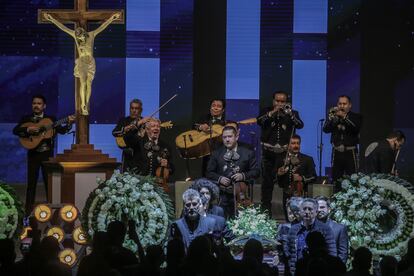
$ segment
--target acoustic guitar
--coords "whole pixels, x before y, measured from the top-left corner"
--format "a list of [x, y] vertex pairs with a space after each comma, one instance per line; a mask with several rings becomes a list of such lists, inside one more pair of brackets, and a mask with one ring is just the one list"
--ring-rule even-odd
[[[203, 157], [210, 154], [210, 144], [212, 143], [221, 142], [222, 133], [224, 126], [216, 124], [211, 125], [211, 131], [207, 132], [200, 131], [196, 130], [191, 130], [184, 132], [177, 136], [175, 142], [180, 154], [183, 158], [190, 159], [194, 159]], [[253, 124], [257, 122], [256, 118], [253, 118], [244, 120], [238, 122], [238, 124]]]
[[[123, 149], [127, 147], [126, 143], [124, 139], [124, 135], [116, 137], [115, 136], [116, 144], [117, 144], [119, 148]], [[168, 129], [173, 127], [172, 121], [165, 121], [160, 124], [160, 127], [163, 128]]]
[[36, 148], [44, 139], [49, 139], [53, 137], [55, 133], [54, 130], [57, 127], [68, 122], [68, 117], [67, 117], [54, 122], [49, 118], [42, 118], [39, 122], [35, 123], [31, 122], [23, 123], [20, 127], [29, 127], [34, 126], [39, 128], [39, 132], [35, 133], [31, 133], [29, 137], [20, 137], [19, 140], [22, 146], [28, 150]]

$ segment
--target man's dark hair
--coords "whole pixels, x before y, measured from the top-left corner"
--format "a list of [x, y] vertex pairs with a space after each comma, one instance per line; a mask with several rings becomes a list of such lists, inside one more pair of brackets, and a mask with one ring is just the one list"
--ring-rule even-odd
[[226, 126], [232, 124], [236, 125], [237, 129], [241, 128], [239, 127], [239, 123], [236, 121], [230, 120], [226, 120]]
[[224, 110], [226, 106], [226, 103], [224, 99], [223, 99], [215, 98], [217, 99], [212, 99], [210, 102], [210, 107], [214, 101], [220, 101], [222, 104]]
[[113, 221], [108, 224], [107, 233], [108, 238], [109, 242], [113, 245], [122, 245], [123, 241], [124, 241], [127, 230], [125, 224], [120, 221]]
[[346, 98], [350, 104], [351, 102], [352, 104], [351, 97], [347, 95], [346, 95], [340, 95], [338, 98], [339, 101], [339, 98]]
[[371, 267], [372, 258], [372, 254], [370, 250], [368, 248], [364, 247], [359, 247], [354, 253], [354, 258], [352, 262], [353, 269], [357, 271], [366, 271], [370, 269]]
[[297, 134], [293, 134], [291, 138], [292, 139], [298, 139], [301, 143], [301, 136]]
[[237, 135], [237, 131], [236, 128], [235, 128], [232, 126], [225, 126], [223, 129], [223, 134], [225, 130], [226, 131], [229, 130], [233, 131], [234, 134]]
[[389, 139], [396, 138], [397, 138], [398, 141], [406, 140], [405, 134], [400, 130], [395, 130], [388, 134], [387, 138]]
[[279, 90], [280, 91], [275, 91], [272, 96], [273, 100], [277, 94], [281, 94], [285, 96], [286, 98], [287, 101], [289, 97], [289, 96], [287, 92]]
[[141, 100], [139, 99], [132, 99], [130, 102], [130, 107], [133, 103], [138, 104], [140, 104], [142, 107], [143, 104]]
[[326, 202], [328, 207], [330, 207], [330, 199], [324, 196], [319, 196], [315, 198], [317, 201], [324, 201]]
[[192, 185], [189, 187], [200, 192], [202, 188], [205, 188], [209, 190], [211, 198], [210, 201], [214, 201], [214, 200], [219, 198], [219, 189], [217, 185], [208, 179], [206, 178], [198, 178], [200, 179], [196, 179]]
[[32, 102], [35, 98], [40, 99], [42, 100], [45, 105], [46, 103], [46, 99], [43, 95], [39, 94], [34, 95], [32, 98]]

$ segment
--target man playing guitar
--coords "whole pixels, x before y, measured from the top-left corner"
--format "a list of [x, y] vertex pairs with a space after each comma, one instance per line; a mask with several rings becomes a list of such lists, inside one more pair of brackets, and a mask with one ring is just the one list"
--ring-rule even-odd
[[[44, 139], [34, 148], [27, 151], [27, 185], [25, 209], [26, 215], [27, 217], [32, 210], [35, 199], [36, 186], [39, 175], [39, 170], [41, 169], [47, 197], [48, 193], [48, 178], [43, 163], [53, 156], [55, 134], [52, 138]], [[34, 125], [26, 127], [22, 125], [29, 123], [36, 123], [44, 119], [49, 119], [53, 122], [56, 122], [55, 117], [47, 115], [44, 112], [46, 105], [46, 100], [44, 96], [40, 95], [35, 95], [32, 99], [32, 114], [23, 116], [17, 125], [13, 130], [13, 134], [23, 138], [37, 135], [43, 131], [39, 126], [34, 126]], [[72, 115], [67, 118], [67, 124], [64, 126], [59, 125], [55, 127], [56, 133], [65, 134], [71, 129], [72, 124], [75, 120], [75, 116]]]

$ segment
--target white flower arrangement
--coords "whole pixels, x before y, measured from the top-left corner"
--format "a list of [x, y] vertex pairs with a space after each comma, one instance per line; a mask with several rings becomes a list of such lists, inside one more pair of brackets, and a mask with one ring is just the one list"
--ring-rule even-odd
[[[334, 195], [334, 201], [332, 205], [333, 212], [332, 213], [333, 219], [348, 226], [351, 248], [355, 249], [361, 246], [368, 246], [376, 258], [382, 255], [393, 255], [400, 258], [406, 252], [408, 239], [414, 236], [414, 198], [413, 193], [408, 187], [412, 187], [409, 183], [399, 178], [387, 175], [375, 175], [354, 174], [349, 177], [345, 177], [341, 183], [343, 191]], [[382, 230], [380, 224], [382, 217], [388, 212], [392, 212], [396, 217], [396, 221], [391, 230], [386, 232]]]
[[0, 239], [11, 238], [18, 234], [19, 234], [17, 230], [21, 227], [21, 223], [23, 216], [23, 211], [21, 203], [15, 194], [13, 189], [5, 183], [0, 182]]
[[230, 229], [236, 237], [249, 236], [253, 235], [257, 235], [270, 240], [275, 240], [277, 233], [277, 222], [269, 217], [267, 214], [260, 210], [260, 208], [251, 206], [243, 209], [239, 210], [238, 214], [236, 218], [228, 221], [228, 225]]
[[[98, 180], [99, 186], [90, 194], [82, 213], [82, 224], [91, 238], [96, 231], [106, 231], [108, 224], [112, 221], [117, 220], [122, 221], [126, 219], [135, 221], [137, 232], [143, 247], [157, 244], [161, 244], [167, 239], [167, 231], [174, 214], [173, 210], [172, 203], [168, 196], [154, 181], [153, 177], [145, 177], [131, 174], [127, 172], [122, 174], [116, 170], [110, 179], [106, 181]], [[126, 238], [124, 245], [135, 251], [135, 244]]]

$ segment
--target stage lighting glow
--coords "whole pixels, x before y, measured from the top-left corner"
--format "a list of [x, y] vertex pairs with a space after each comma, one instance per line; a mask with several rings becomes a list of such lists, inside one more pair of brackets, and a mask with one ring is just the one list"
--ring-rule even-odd
[[52, 212], [51, 208], [47, 205], [43, 204], [40, 204], [36, 206], [34, 210], [34, 215], [37, 221], [41, 222], [42, 223], [49, 221], [51, 217], [52, 213]]
[[60, 262], [61, 262], [70, 266], [73, 266], [75, 263], [77, 259], [77, 258], [76, 254], [74, 250], [70, 248], [66, 248], [59, 252], [59, 258]]
[[48, 236], [52, 236], [55, 237], [61, 243], [64, 238], [64, 233], [63, 229], [57, 226], [55, 226], [49, 229], [48, 230], [46, 235]]
[[67, 222], [71, 222], [75, 221], [78, 215], [78, 211], [76, 207], [73, 205], [69, 204], [64, 206], [60, 209], [60, 215], [62, 219], [63, 220]]
[[80, 226], [76, 228], [75, 228], [72, 234], [73, 240], [78, 244], [83, 245], [87, 243], [86, 235], [85, 233]]

